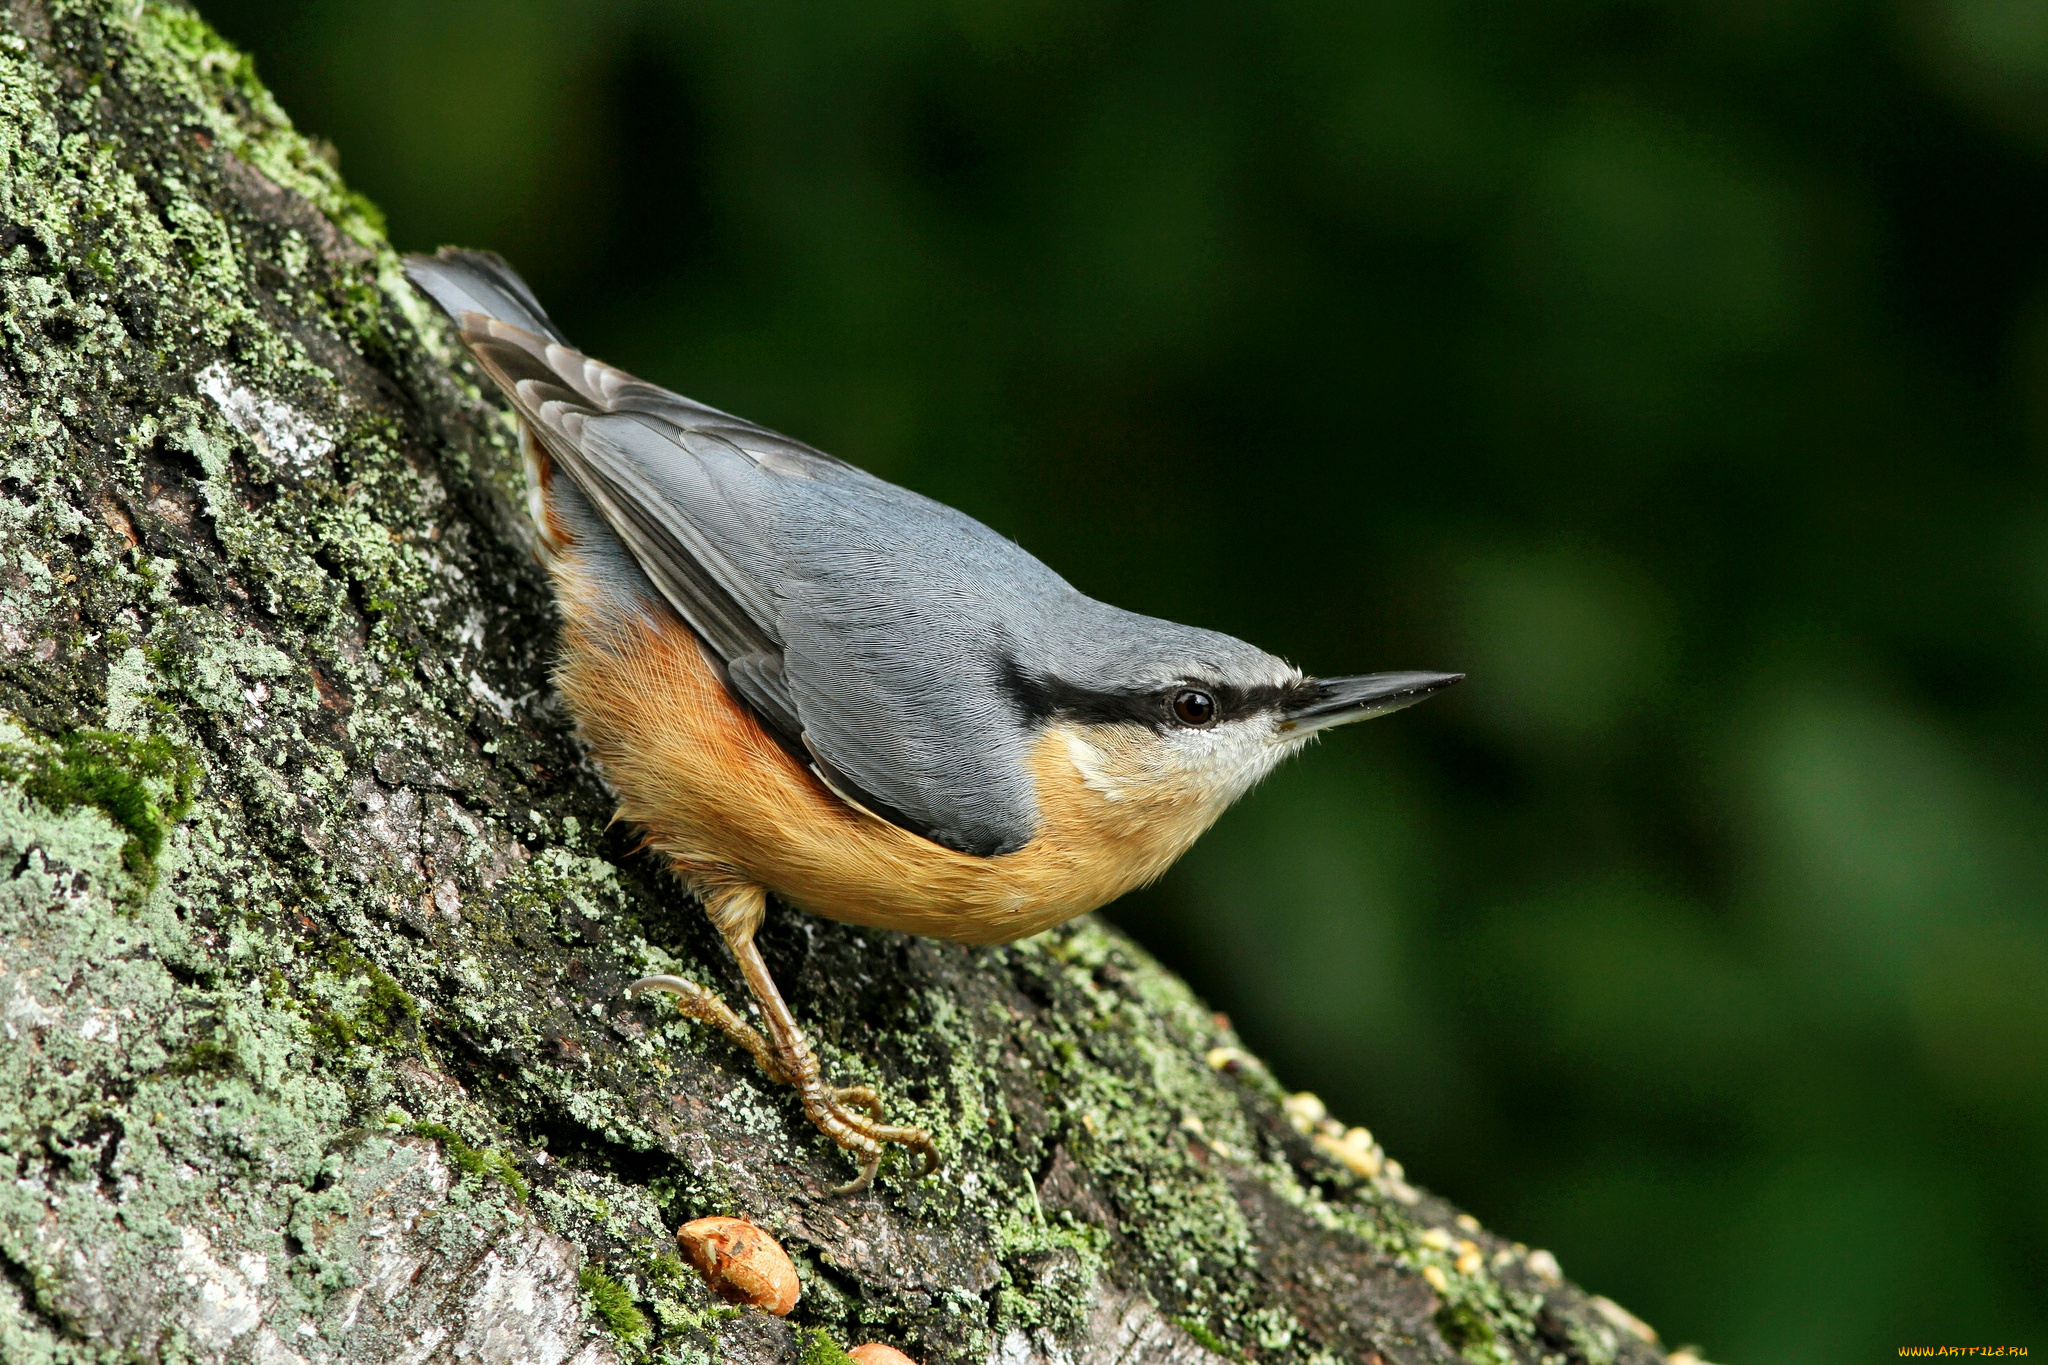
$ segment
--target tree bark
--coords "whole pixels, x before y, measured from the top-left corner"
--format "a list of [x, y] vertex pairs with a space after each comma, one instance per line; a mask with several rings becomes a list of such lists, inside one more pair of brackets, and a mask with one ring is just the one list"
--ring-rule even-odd
[[[677, 971], [743, 1001], [738, 973], [693, 904], [631, 848], [547, 684], [554, 611], [516, 511], [514, 433], [504, 410], [402, 277], [376, 217], [196, 15], [164, 0], [8, 0], [0, 15], [0, 866], [0, 1331], [5, 1362], [838, 1361], [838, 1348], [876, 1338], [936, 1362], [1661, 1360], [1620, 1311], [1556, 1280], [1553, 1263], [1480, 1230], [1283, 1089], [1185, 988], [1113, 929], [1089, 919], [1011, 948], [966, 949], [771, 912], [763, 948], [836, 1080], [875, 1082], [900, 1118], [932, 1129], [948, 1161], [924, 1182], [894, 1156], [870, 1196], [830, 1197], [851, 1169], [740, 1051], [621, 987], [642, 973]], [[797, 1261], [804, 1297], [787, 1320], [722, 1307], [675, 1255], [674, 1228], [705, 1213], [738, 1213], [772, 1230]]]

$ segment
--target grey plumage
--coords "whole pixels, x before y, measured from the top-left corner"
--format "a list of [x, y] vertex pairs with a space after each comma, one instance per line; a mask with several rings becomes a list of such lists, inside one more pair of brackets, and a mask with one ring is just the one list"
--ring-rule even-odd
[[[926, 1130], [888, 1124], [873, 1090], [832, 1087], [777, 989], [755, 938], [769, 897], [844, 922], [975, 942], [1009, 942], [1096, 907], [1160, 874], [1237, 797], [1321, 729], [1409, 705], [1459, 679], [1420, 672], [1308, 680], [1276, 658], [1231, 637], [1133, 614], [1086, 598], [1024, 550], [968, 517], [780, 435], [642, 382], [570, 349], [519, 278], [497, 257], [447, 249], [406, 263], [413, 281], [454, 317], [465, 344], [515, 406], [526, 434], [530, 501], [570, 625], [559, 682], [630, 817], [688, 884], [735, 955], [769, 1036], [689, 980], [656, 975], [630, 987], [674, 992], [685, 1014], [720, 1029], [799, 1093], [809, 1119], [862, 1164], [843, 1194], [868, 1187], [888, 1143], [923, 1153], [928, 1174], [940, 1157]], [[765, 744], [727, 696], [748, 708], [823, 785]], [[680, 631], [688, 625], [727, 684], [719, 696]], [[851, 813], [850, 805], [930, 841]]]
[[512, 324], [562, 345], [568, 344], [521, 277], [496, 253], [443, 249], [436, 257], [408, 256], [405, 263], [409, 278], [454, 319], [469, 311]]
[[462, 326], [473, 349], [504, 376], [517, 409], [580, 495], [560, 497], [583, 554], [640, 610], [674, 609], [722, 659], [732, 688], [788, 745], [811, 756], [828, 782], [877, 813], [944, 845], [973, 855], [1000, 855], [1028, 844], [1040, 822], [1026, 755], [1046, 717], [1034, 711], [1033, 697], [1147, 698], [1184, 681], [1277, 691], [1298, 684], [1300, 675], [1279, 659], [1227, 635], [1134, 614], [1087, 598], [1022, 548], [967, 516], [791, 439], [627, 376], [571, 350], [520, 279], [496, 256], [444, 249], [436, 258], [409, 257], [409, 276]]

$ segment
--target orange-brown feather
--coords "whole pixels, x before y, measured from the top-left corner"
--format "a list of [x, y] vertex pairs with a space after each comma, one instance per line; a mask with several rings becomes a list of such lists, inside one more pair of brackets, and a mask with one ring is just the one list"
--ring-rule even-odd
[[[803, 910], [850, 923], [975, 943], [1007, 942], [1048, 928], [1156, 878], [1215, 820], [1222, 804], [1201, 794], [1131, 787], [1110, 795], [1087, 782], [1073, 760], [1069, 731], [1050, 727], [1030, 754], [1042, 819], [1038, 835], [1021, 850], [988, 859], [950, 850], [846, 804], [782, 747], [728, 690], [695, 634], [673, 616], [624, 620], [594, 596], [599, 591], [568, 555], [553, 565], [568, 624], [556, 678], [619, 799], [618, 817], [644, 829], [649, 843], [707, 898], [721, 900], [758, 885]], [[1098, 727], [1087, 735], [1096, 772], [1119, 766], [1121, 745], [1141, 742]]]
[[555, 474], [552, 457], [531, 427], [521, 423], [522, 452], [529, 489], [529, 509], [537, 512], [535, 519], [544, 546], [550, 555], [566, 553], [574, 548], [574, 536], [563, 521], [551, 496]]

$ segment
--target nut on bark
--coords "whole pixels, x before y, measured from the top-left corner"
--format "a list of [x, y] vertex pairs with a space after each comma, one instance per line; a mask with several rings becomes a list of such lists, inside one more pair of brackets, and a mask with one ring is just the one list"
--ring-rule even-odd
[[798, 1301], [800, 1286], [793, 1263], [775, 1239], [763, 1229], [741, 1218], [714, 1216], [691, 1221], [678, 1230], [678, 1240], [688, 1262], [698, 1270], [714, 1293], [729, 1303], [755, 1306], [779, 1317], [788, 1314]]
[[913, 1359], [895, 1348], [878, 1342], [870, 1342], [852, 1348], [847, 1354], [860, 1365], [919, 1365]]

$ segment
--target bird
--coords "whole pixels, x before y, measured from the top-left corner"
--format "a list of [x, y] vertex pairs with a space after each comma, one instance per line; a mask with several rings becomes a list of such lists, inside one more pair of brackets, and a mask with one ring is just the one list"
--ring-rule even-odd
[[517, 413], [531, 518], [563, 620], [553, 679], [615, 798], [617, 814], [691, 891], [735, 957], [766, 1034], [702, 985], [672, 974], [642, 978], [629, 993], [660, 992], [749, 1052], [772, 1082], [793, 1086], [807, 1117], [859, 1167], [838, 1195], [866, 1191], [891, 1143], [923, 1157], [920, 1180], [941, 1161], [927, 1130], [889, 1123], [872, 1087], [831, 1085], [754, 941], [769, 900], [848, 924], [981, 945], [1016, 941], [1090, 911], [1158, 878], [1234, 802], [1285, 757], [1331, 727], [1403, 709], [1463, 679], [1460, 673], [1410, 671], [1316, 678], [1233, 636], [1133, 613], [1087, 597], [1019, 545], [967, 515], [793, 439], [641, 380], [572, 348], [515, 270], [493, 253], [445, 247], [404, 261], [410, 281], [449, 317], [461, 342]]

